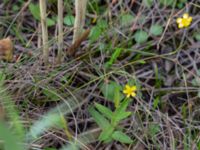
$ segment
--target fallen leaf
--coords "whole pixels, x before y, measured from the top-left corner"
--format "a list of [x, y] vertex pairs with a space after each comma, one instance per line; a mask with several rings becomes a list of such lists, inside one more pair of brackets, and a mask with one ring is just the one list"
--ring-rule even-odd
[[10, 37], [7, 37], [7, 38], [0, 40], [0, 59], [3, 60], [8, 61], [12, 61], [13, 57], [13, 44]]

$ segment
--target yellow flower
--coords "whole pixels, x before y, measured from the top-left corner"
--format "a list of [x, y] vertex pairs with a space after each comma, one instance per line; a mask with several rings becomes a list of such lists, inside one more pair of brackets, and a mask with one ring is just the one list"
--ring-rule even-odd
[[136, 86], [131, 86], [127, 84], [124, 89], [123, 92], [125, 95], [126, 93], [126, 97], [129, 98], [130, 96], [135, 97], [136, 96], [136, 92], [134, 92], [138, 89], [137, 88]]
[[177, 18], [176, 23], [177, 21], [178, 27], [178, 28], [182, 28], [187, 27], [190, 25], [192, 21], [192, 17], [191, 16], [190, 17], [188, 13], [184, 13], [182, 18]]

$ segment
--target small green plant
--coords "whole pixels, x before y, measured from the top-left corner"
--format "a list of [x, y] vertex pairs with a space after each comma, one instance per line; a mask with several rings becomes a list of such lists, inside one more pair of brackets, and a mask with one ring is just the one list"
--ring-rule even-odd
[[150, 29], [150, 33], [155, 36], [157, 36], [161, 35], [163, 31], [163, 27], [162, 26], [158, 24], [153, 24], [155, 25], [152, 25]]
[[121, 48], [115, 48], [115, 49], [111, 57], [108, 62], [106, 62], [105, 66], [107, 69], [111, 67], [113, 64], [114, 62], [115, 64], [115, 62], [120, 55], [123, 49]]
[[187, 0], [178, 0], [176, 5], [177, 5], [178, 8], [181, 9], [184, 7], [187, 2]]
[[142, 30], [140, 30], [136, 31], [136, 33], [134, 34], [134, 38], [137, 43], [141, 44], [147, 41], [148, 40], [148, 36], [147, 32], [146, 32]]
[[106, 20], [101, 19], [100, 18], [97, 22], [96, 26], [95, 26], [92, 28], [89, 36], [89, 40], [92, 42], [94, 42], [98, 40], [99, 38], [105, 31], [108, 27], [108, 24]]
[[73, 26], [75, 21], [75, 17], [72, 15], [66, 15], [64, 18], [64, 24], [68, 26]]
[[193, 35], [195, 40], [200, 41], [200, 33], [196, 32], [197, 33], [193, 33], [195, 34]]
[[[16, 108], [13, 99], [12, 101], [12, 97], [5, 86], [6, 75], [3, 70], [0, 70], [0, 106], [1, 106], [5, 109], [7, 120], [7, 122], [1, 118], [0, 119], [0, 141], [4, 141], [3, 142], [3, 148], [4, 146], [5, 150], [17, 149], [15, 150], [24, 150], [24, 149], [23, 145], [19, 144], [20, 143], [23, 141], [24, 137], [24, 130], [22, 123], [21, 124], [19, 113]], [[0, 148], [1, 150], [2, 142], [0, 142]], [[10, 127], [9, 123], [13, 124]]]
[[125, 13], [127, 14], [122, 14], [124, 15], [120, 16], [120, 24], [125, 27], [131, 25], [133, 22], [135, 18], [135, 15], [129, 13]]
[[122, 143], [129, 144], [133, 143], [133, 141], [128, 135], [123, 132], [123, 127], [120, 127], [120, 125], [121, 121], [129, 117], [132, 113], [129, 111], [127, 111], [127, 108], [131, 100], [130, 97], [135, 97], [136, 95], [136, 86], [134, 86], [126, 85], [124, 91], [123, 89], [123, 93], [127, 96], [125, 98], [121, 93], [121, 91], [122, 87], [118, 84], [114, 82], [112, 82], [108, 84], [104, 84], [101, 89], [106, 99], [107, 99], [113, 102], [115, 106], [115, 110], [112, 110], [102, 104], [96, 103], [88, 109], [92, 117], [102, 130], [102, 131], [99, 137], [99, 140], [104, 142], [106, 143], [110, 142], [114, 140], [118, 141]]

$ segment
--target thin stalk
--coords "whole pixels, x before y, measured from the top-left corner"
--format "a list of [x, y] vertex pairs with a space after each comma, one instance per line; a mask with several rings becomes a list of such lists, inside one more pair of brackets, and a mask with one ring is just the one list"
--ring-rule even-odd
[[75, 8], [76, 14], [74, 28], [73, 43], [74, 44], [78, 38], [79, 38], [83, 31], [83, 29], [85, 22], [86, 8], [87, 4], [87, 0], [75, 0]]
[[47, 3], [46, 5], [46, 0], [40, 0], [40, 13], [41, 21], [42, 33], [43, 49], [43, 58], [45, 63], [47, 64], [48, 62], [49, 52], [48, 41], [48, 37], [47, 22], [46, 18], [47, 14], [46, 11]]
[[58, 22], [57, 20], [58, 24], [58, 52], [57, 59], [57, 63], [60, 63], [62, 59], [63, 51], [63, 33], [64, 35], [63, 30], [63, 0], [58, 0], [57, 6], [58, 8]]

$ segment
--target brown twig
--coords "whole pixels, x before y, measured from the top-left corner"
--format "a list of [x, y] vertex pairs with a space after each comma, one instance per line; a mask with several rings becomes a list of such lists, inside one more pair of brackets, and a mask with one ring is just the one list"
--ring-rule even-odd
[[88, 29], [80, 36], [81, 37], [77, 39], [67, 50], [67, 55], [72, 56], [74, 56], [77, 48], [81, 45], [82, 42], [86, 40], [90, 33], [90, 29]]

